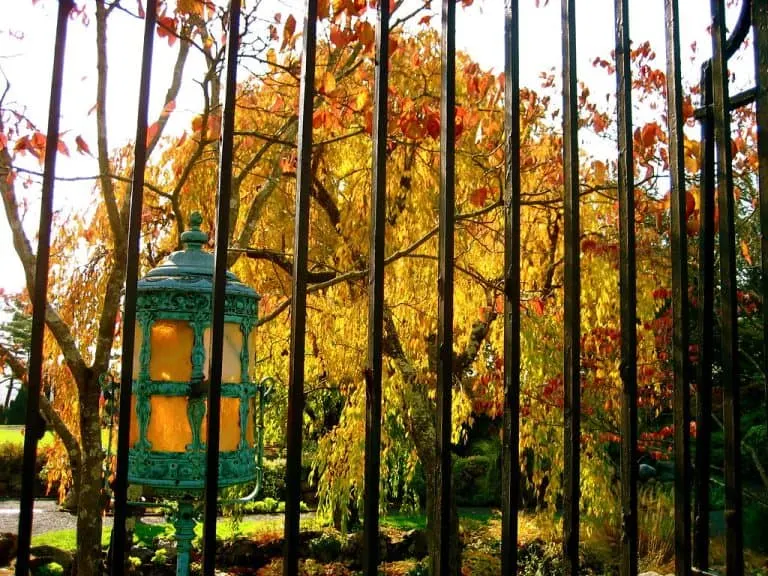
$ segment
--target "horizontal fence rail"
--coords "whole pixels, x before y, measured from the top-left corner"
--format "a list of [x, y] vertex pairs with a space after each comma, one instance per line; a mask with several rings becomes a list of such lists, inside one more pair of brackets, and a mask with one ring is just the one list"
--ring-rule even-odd
[[[725, 471], [726, 575], [744, 575], [738, 311], [737, 220], [731, 141], [731, 113], [747, 105], [756, 108], [762, 290], [768, 294], [768, 10], [764, 0], [744, 0], [731, 37], [726, 36], [725, 0], [711, 0], [712, 58], [702, 66], [699, 107], [691, 113], [702, 133], [699, 196], [700, 227], [694, 244], [687, 232], [687, 204], [691, 183], [686, 181], [684, 105], [688, 96], [682, 84], [680, 28], [683, 17], [677, 0], [665, 0], [663, 28], [666, 46], [666, 111], [670, 184], [668, 242], [671, 283], [674, 451], [674, 547], [676, 576], [710, 572], [710, 469], [721, 465]], [[562, 555], [567, 574], [580, 574], [582, 406], [585, 366], [582, 354], [582, 185], [580, 181], [580, 91], [577, 67], [577, 1], [561, 0], [561, 27], [551, 38], [562, 42], [562, 222], [563, 226], [562, 347]], [[504, 217], [503, 256], [499, 262], [499, 292], [503, 301], [503, 382], [501, 567], [503, 574], [518, 574], [518, 510], [522, 496], [520, 443], [522, 358], [521, 341], [523, 203], [520, 57], [531, 47], [521, 46], [521, 7], [518, 0], [504, 0], [504, 176], [500, 200]], [[434, 575], [457, 576], [460, 543], [455, 540], [457, 518], [452, 482], [452, 402], [458, 379], [454, 341], [455, 238], [457, 226], [457, 99], [456, 0], [443, 0], [441, 4], [440, 145], [437, 252], [435, 447], [438, 473], [432, 481], [435, 556], [430, 559]], [[638, 278], [643, 272], [637, 253], [636, 166], [629, 0], [615, 0], [616, 150], [617, 223], [621, 362], [620, 452], [621, 576], [637, 576], [640, 535], [638, 500]], [[384, 340], [394, 321], [385, 296], [390, 62], [392, 3], [385, 1], [374, 7], [372, 155], [359, 166], [371, 172], [367, 349], [365, 369], [365, 448], [363, 570], [369, 576], [381, 569], [380, 522]], [[316, 86], [319, 10], [327, 9], [327, 1], [307, 0], [304, 13], [296, 145], [296, 179], [286, 431], [287, 450], [283, 564], [284, 576], [298, 576], [302, 549], [300, 522], [311, 207], [313, 196], [313, 119], [320, 100]], [[221, 503], [218, 477], [226, 282], [227, 278], [233, 167], [236, 163], [235, 118], [241, 23], [241, 0], [231, 0], [227, 6], [226, 62], [220, 139], [208, 399], [202, 559], [205, 576], [216, 573], [216, 521]], [[147, 126], [154, 37], [158, 14], [157, 0], [147, 0], [127, 237], [119, 415], [114, 493], [115, 516], [109, 562], [112, 575], [124, 574], [130, 544], [127, 539], [129, 429], [142, 211], [147, 159]], [[29, 572], [37, 443], [42, 428], [39, 414], [53, 195], [67, 24], [73, 2], [59, 0], [34, 286], [29, 286], [33, 305], [32, 338], [28, 377], [29, 389], [16, 573], [25, 576]], [[745, 42], [751, 28], [755, 63], [754, 88], [729, 96], [729, 60]], [[723, 391], [724, 462], [712, 462], [713, 382], [719, 381]], [[768, 347], [768, 306], [762, 306], [765, 343]], [[690, 357], [692, 347], [699, 349], [694, 367]], [[720, 375], [712, 374], [715, 359], [720, 363]], [[696, 424], [695, 446], [690, 430]], [[693, 257], [698, 267], [689, 273]], [[764, 389], [768, 406], [768, 376]], [[698, 305], [690, 304], [694, 290]]]

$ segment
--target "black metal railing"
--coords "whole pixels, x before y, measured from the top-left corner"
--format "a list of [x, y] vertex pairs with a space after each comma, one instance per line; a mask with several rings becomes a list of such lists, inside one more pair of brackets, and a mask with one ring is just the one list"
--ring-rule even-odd
[[[667, 71], [667, 110], [671, 183], [671, 242], [674, 369], [675, 553], [677, 576], [708, 570], [712, 359], [715, 349], [715, 286], [719, 287], [725, 439], [726, 563], [728, 576], [744, 574], [740, 462], [738, 335], [737, 331], [735, 214], [730, 138], [730, 110], [756, 102], [757, 113], [763, 294], [768, 293], [768, 7], [764, 0], [745, 0], [731, 39], [726, 38], [724, 0], [711, 0], [713, 58], [702, 68], [702, 106], [696, 113], [702, 129], [701, 218], [698, 279], [699, 305], [696, 320], [700, 360], [695, 370], [697, 441], [695, 476], [691, 467], [688, 266], [682, 108], [685, 95], [681, 83], [680, 14], [677, 0], [665, 0]], [[616, 51], [622, 384], [621, 439], [622, 576], [638, 573], [638, 471], [635, 198], [628, 0], [615, 0]], [[575, 0], [562, 0], [564, 226], [564, 515], [563, 552], [570, 575], [579, 572], [580, 492], [580, 291], [579, 154]], [[505, 0], [506, 172], [504, 198], [504, 368], [502, 573], [516, 574], [519, 493], [520, 343], [520, 235], [521, 229], [519, 25], [518, 0]], [[442, 1], [442, 50], [438, 316], [437, 454], [440, 462], [436, 509], [439, 550], [435, 565], [440, 575], [448, 574], [452, 544], [450, 427], [452, 382], [455, 186], [455, 0]], [[298, 574], [308, 248], [316, 42], [317, 0], [308, 0], [304, 25], [299, 114], [296, 207], [288, 409], [284, 573]], [[384, 253], [389, 16], [389, 2], [378, 2], [373, 139], [367, 390], [364, 531], [365, 573], [376, 574], [379, 563], [379, 517]], [[53, 191], [66, 31], [72, 0], [60, 0], [52, 82], [35, 281], [27, 422], [24, 450], [24, 479], [32, 479], [41, 424], [38, 414]], [[209, 446], [218, 446], [223, 310], [234, 121], [240, 1], [230, 1], [224, 108], [220, 149], [211, 377], [208, 416]], [[129, 420], [140, 221], [146, 159], [147, 116], [156, 0], [148, 0], [136, 137], [127, 259], [120, 413], [121, 424]], [[119, 426], [112, 573], [121, 574], [126, 545], [128, 425]], [[728, 61], [752, 28], [756, 88], [729, 99]], [[25, 480], [21, 499], [17, 575], [28, 574], [35, 483]], [[214, 575], [217, 477], [209, 473], [205, 494], [204, 575]], [[207, 471], [218, 470], [218, 451], [208, 450]], [[715, 243], [715, 197], [719, 203], [718, 239]], [[765, 339], [768, 344], [768, 306], [763, 306]], [[720, 264], [719, 284], [715, 278], [715, 262]], [[695, 518], [691, 513], [691, 495], [695, 501]]]

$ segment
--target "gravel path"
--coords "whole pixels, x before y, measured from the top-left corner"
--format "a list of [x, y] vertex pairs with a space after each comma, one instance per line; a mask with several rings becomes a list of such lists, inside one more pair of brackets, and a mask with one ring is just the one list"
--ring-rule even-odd
[[[76, 525], [76, 517], [70, 513], [60, 511], [55, 500], [45, 499], [40, 499], [35, 501], [33, 512], [33, 535], [59, 530], [74, 529]], [[0, 502], [0, 532], [18, 533], [19, 500], [8, 500]], [[108, 516], [105, 520], [105, 526], [111, 526], [112, 518]]]
[[[40, 499], [35, 501], [33, 517], [33, 535], [41, 534], [53, 531], [71, 529], [76, 529], [76, 516], [67, 512], [60, 511], [55, 500], [45, 499]], [[19, 517], [19, 500], [14, 500], [0, 501], [0, 533], [17, 533]], [[274, 522], [276, 529], [283, 525], [283, 514], [272, 514], [268, 515], [260, 514], [258, 515], [246, 515], [243, 520]], [[148, 524], [166, 522], [165, 518], [161, 516], [147, 516], [141, 520]], [[111, 527], [114, 519], [107, 515], [104, 519], [104, 527]], [[302, 513], [300, 519], [304, 520], [314, 517], [314, 512]]]

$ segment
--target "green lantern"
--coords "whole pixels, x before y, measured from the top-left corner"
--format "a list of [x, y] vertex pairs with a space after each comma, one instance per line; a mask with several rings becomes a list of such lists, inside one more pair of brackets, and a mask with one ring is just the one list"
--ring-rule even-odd
[[[132, 402], [130, 428], [128, 482], [150, 487], [157, 493], [176, 498], [180, 503], [176, 520], [179, 555], [177, 574], [187, 574], [193, 521], [192, 503], [204, 490], [206, 465], [206, 417], [208, 370], [211, 334], [211, 304], [213, 284], [214, 256], [202, 249], [209, 237], [199, 229], [203, 218], [196, 212], [190, 216], [190, 229], [181, 235], [185, 250], [175, 252], [138, 282]], [[258, 310], [259, 295], [228, 272], [226, 284], [223, 363], [222, 368], [220, 456], [218, 483], [221, 488], [256, 481], [256, 492], [262, 480], [264, 383], [257, 383], [253, 377], [254, 333]]]

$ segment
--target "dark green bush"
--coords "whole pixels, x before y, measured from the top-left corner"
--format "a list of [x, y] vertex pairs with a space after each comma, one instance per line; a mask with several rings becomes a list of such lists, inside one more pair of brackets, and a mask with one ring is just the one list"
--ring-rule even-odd
[[[23, 461], [23, 443], [0, 443], [0, 498], [18, 498], [21, 492]], [[46, 482], [40, 477], [46, 462], [46, 457], [43, 451], [38, 451], [36, 468], [38, 483], [38, 495], [45, 494]], [[53, 485], [52, 492], [57, 492], [57, 487]]]
[[463, 458], [459, 457], [454, 458], [453, 475], [457, 504], [461, 506], [498, 506], [500, 501], [501, 487], [499, 467], [495, 456], [475, 455]]
[[271, 498], [279, 502], [285, 500], [285, 469], [286, 461], [282, 458], [265, 459], [263, 463], [263, 470], [262, 487], [260, 497], [263, 499]]
[[309, 546], [310, 556], [322, 563], [328, 563], [336, 560], [340, 557], [343, 543], [341, 539], [334, 534], [329, 532], [325, 532], [320, 536], [310, 541]]
[[55, 562], [51, 562], [46, 564], [39, 567], [33, 572], [34, 576], [62, 576], [64, 573], [64, 569], [62, 565]]

